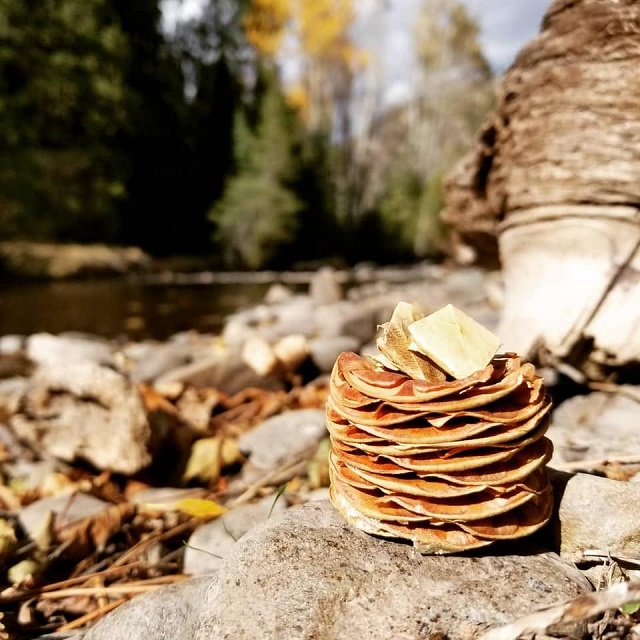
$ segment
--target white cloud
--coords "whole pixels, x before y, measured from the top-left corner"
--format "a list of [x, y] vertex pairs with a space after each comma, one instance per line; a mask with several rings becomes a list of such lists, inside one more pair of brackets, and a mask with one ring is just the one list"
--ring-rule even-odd
[[522, 0], [514, 2], [506, 2], [502, 0], [463, 0], [471, 15], [477, 19], [481, 27], [480, 40], [484, 52], [493, 69], [497, 72], [502, 72], [510, 65], [521, 48], [539, 32], [542, 18], [551, 0]]
[[[357, 37], [366, 46], [373, 48], [380, 57], [385, 69], [386, 84], [389, 88], [384, 102], [390, 103], [397, 101], [398, 97], [409, 93], [415, 72], [415, 60], [413, 47], [414, 25], [422, 0], [386, 0], [383, 9], [367, 0], [367, 10], [359, 12], [361, 22], [355, 32]], [[508, 2], [504, 0], [462, 0], [470, 13], [478, 21], [480, 28], [480, 43], [492, 69], [497, 73], [501, 73], [510, 65], [521, 48], [538, 33], [542, 18], [550, 0], [523, 0]], [[379, 26], [382, 21], [383, 29]]]
[[202, 12], [204, 4], [204, 0], [162, 0], [161, 4], [162, 18], [162, 26], [164, 31], [169, 33], [173, 31], [177, 23], [183, 21], [198, 17]]

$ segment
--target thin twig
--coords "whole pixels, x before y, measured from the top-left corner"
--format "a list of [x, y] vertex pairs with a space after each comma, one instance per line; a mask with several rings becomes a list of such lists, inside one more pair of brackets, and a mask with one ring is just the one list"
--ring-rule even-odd
[[557, 464], [553, 463], [553, 468], [562, 471], [576, 471], [586, 469], [595, 469], [616, 464], [626, 465], [633, 464], [640, 464], [640, 455], [634, 455], [624, 456], [613, 458], [609, 458], [585, 460], [578, 460]]
[[57, 628], [56, 631], [58, 633], [73, 630], [81, 627], [97, 618], [101, 617], [107, 613], [117, 608], [129, 600], [129, 597], [124, 597], [106, 604], [83, 615], [76, 619]]
[[157, 588], [163, 585], [182, 581], [190, 577], [183, 574], [174, 574], [144, 581], [125, 582], [103, 587], [80, 587], [70, 588], [44, 593], [40, 595], [40, 599], [55, 599], [78, 596], [98, 596], [112, 594], [130, 594], [146, 592]]
[[29, 590], [7, 595], [0, 594], [0, 603], [5, 603], [21, 601], [36, 597], [44, 593], [63, 589], [87, 582], [95, 578], [110, 578], [114, 576], [125, 575], [130, 571], [142, 567], [148, 566], [148, 563], [141, 561], [136, 561], [123, 566], [112, 567], [93, 574], [87, 574], [34, 588]]
[[592, 549], [581, 552], [584, 558], [610, 559], [620, 563], [620, 562], [633, 565], [640, 567], [640, 559], [626, 556], [621, 556], [612, 554], [604, 550], [596, 549]]
[[226, 505], [229, 510], [240, 505], [249, 502], [257, 494], [260, 489], [275, 483], [290, 479], [299, 473], [302, 473], [306, 468], [308, 458], [305, 454], [304, 456], [298, 456], [294, 462], [289, 462], [267, 474], [251, 485], [239, 496]]
[[588, 386], [593, 389], [599, 391], [618, 394], [629, 398], [638, 402], [640, 402], [640, 391], [635, 387], [631, 387], [628, 385], [618, 385], [613, 383], [592, 381]]
[[603, 591], [583, 595], [558, 605], [553, 605], [539, 610], [504, 626], [491, 628], [480, 635], [477, 640], [517, 640], [523, 637], [541, 637], [550, 628], [559, 624], [581, 622], [608, 610], [620, 607], [626, 604], [640, 599], [640, 582], [624, 582], [615, 584]]
[[114, 562], [112, 566], [120, 566], [126, 563], [132, 558], [144, 552], [150, 546], [155, 543], [165, 541], [183, 533], [191, 528], [195, 528], [202, 520], [198, 518], [190, 518], [190, 519], [169, 529], [164, 532], [152, 535], [145, 539], [141, 540]]

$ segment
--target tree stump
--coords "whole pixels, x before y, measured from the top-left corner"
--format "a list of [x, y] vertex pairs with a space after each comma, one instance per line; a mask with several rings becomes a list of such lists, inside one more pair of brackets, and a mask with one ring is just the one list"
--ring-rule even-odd
[[508, 347], [535, 360], [565, 361], [592, 378], [601, 378], [640, 361], [640, 3], [629, 0], [553, 0], [544, 18], [541, 31], [519, 54], [500, 85], [496, 108], [482, 130], [476, 147], [454, 169], [447, 181], [444, 220], [452, 226], [458, 242], [471, 246], [480, 258], [498, 254], [504, 275], [505, 300], [499, 333]]

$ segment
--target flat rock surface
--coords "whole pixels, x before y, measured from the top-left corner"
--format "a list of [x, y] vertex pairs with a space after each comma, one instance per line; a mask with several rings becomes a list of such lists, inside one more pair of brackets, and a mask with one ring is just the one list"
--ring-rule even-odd
[[640, 431], [637, 427], [637, 420], [640, 413], [640, 393], [637, 388], [627, 385], [619, 387], [617, 393], [594, 392], [587, 395], [572, 397], [562, 403], [553, 411], [551, 424], [548, 434], [554, 444], [554, 452], [551, 464], [555, 466], [583, 461], [626, 459], [630, 456], [640, 456]]
[[273, 470], [298, 456], [319, 443], [321, 439], [327, 435], [325, 424], [325, 409], [298, 409], [284, 412], [267, 419], [240, 437], [238, 445], [242, 452], [249, 455], [252, 465], [262, 470]]
[[230, 511], [219, 518], [201, 526], [190, 536], [184, 554], [184, 572], [193, 575], [216, 574], [223, 562], [224, 558], [230, 554], [238, 541], [252, 528], [285, 510], [286, 506], [285, 500], [280, 500], [271, 496], [266, 496], [256, 502], [240, 506]]
[[39, 499], [19, 511], [18, 516], [21, 525], [29, 535], [35, 535], [50, 512], [57, 515], [56, 525], [60, 527], [70, 524], [88, 516], [101, 512], [108, 507], [108, 503], [88, 494], [76, 493], [77, 494], [62, 495]]
[[556, 483], [564, 485], [559, 511], [559, 528], [560, 548], [562, 556], [572, 561], [580, 561], [585, 550], [599, 550], [606, 554], [636, 558], [640, 557], [640, 520], [636, 506], [640, 503], [640, 484], [618, 481], [587, 474], [579, 473], [574, 475], [566, 474]]
[[248, 532], [224, 563], [217, 577], [190, 581], [137, 598], [108, 615], [86, 634], [85, 640], [166, 640], [185, 637], [194, 640], [250, 639], [297, 640], [378, 640], [384, 638], [416, 640], [440, 637], [470, 639], [487, 626], [505, 624], [537, 608], [565, 600], [590, 591], [590, 584], [576, 569], [551, 552], [537, 551], [525, 542], [501, 551], [498, 547], [482, 555], [454, 556], [422, 556], [408, 545], [382, 540], [352, 529], [326, 500], [295, 507]]

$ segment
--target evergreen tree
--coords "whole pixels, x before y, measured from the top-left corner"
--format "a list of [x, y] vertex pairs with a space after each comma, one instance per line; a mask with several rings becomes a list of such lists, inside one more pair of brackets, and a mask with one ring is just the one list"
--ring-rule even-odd
[[298, 216], [303, 207], [294, 190], [300, 156], [300, 133], [295, 113], [287, 104], [279, 86], [275, 71], [263, 67], [261, 74], [258, 115], [255, 127], [251, 127], [245, 114], [241, 112], [236, 115], [234, 134], [236, 172], [227, 182], [223, 197], [212, 209], [210, 217], [216, 226], [215, 238], [223, 249], [225, 262], [229, 265], [246, 267], [254, 269], [267, 266], [283, 247], [294, 240], [299, 223]]
[[300, 143], [297, 137], [295, 114], [287, 104], [279, 88], [276, 76], [272, 70], [262, 69], [260, 101], [255, 129], [250, 127], [245, 113], [239, 112], [236, 116], [234, 131], [236, 173], [227, 182], [223, 197], [212, 209], [210, 217], [216, 228], [215, 239], [223, 249], [225, 264], [256, 269], [268, 265], [282, 246], [295, 238], [301, 204], [291, 187], [295, 177], [295, 156]]
[[203, 15], [179, 25], [176, 32], [167, 39], [160, 29], [159, 0], [112, 0], [130, 40], [134, 43], [128, 80], [137, 97], [133, 118], [135, 123], [131, 135], [122, 142], [133, 162], [125, 211], [126, 222], [124, 239], [157, 254], [207, 254], [211, 252], [211, 226], [207, 218], [211, 202], [220, 196], [231, 161], [233, 115], [237, 106], [241, 82], [239, 69], [233, 65], [244, 45], [238, 37], [241, 0], [213, 0], [205, 6]]
[[5, 238], [21, 236], [54, 240], [81, 240], [114, 239], [118, 229], [117, 208], [125, 194], [126, 160], [116, 148], [117, 137], [130, 125], [128, 114], [132, 98], [124, 80], [129, 50], [128, 42], [107, 0], [59, 0], [55, 2], [0, 0], [0, 235]]

